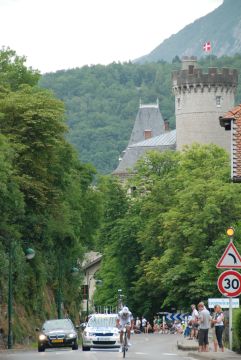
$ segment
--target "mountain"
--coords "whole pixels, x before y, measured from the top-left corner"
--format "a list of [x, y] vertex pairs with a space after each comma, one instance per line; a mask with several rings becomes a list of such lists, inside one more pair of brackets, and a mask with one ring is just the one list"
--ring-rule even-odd
[[203, 50], [203, 44], [210, 40], [212, 47], [212, 54], [213, 54], [219, 57], [226, 55], [231, 56], [238, 53], [241, 53], [241, 0], [224, 0], [223, 4], [207, 15], [199, 19], [188, 25], [176, 34], [165, 40], [150, 53], [135, 60], [136, 63], [157, 62], [162, 60], [170, 62], [176, 56], [196, 56], [199, 58], [205, 54]]

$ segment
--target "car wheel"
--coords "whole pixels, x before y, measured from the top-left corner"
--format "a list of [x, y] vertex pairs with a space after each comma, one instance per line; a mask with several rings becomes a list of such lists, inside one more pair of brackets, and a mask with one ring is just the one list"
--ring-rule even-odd
[[38, 346], [38, 352], [44, 352], [45, 351], [45, 347], [43, 346]]
[[78, 344], [76, 343], [72, 346], [72, 350], [78, 350]]
[[85, 351], [90, 351], [90, 347], [82, 346], [82, 350]]

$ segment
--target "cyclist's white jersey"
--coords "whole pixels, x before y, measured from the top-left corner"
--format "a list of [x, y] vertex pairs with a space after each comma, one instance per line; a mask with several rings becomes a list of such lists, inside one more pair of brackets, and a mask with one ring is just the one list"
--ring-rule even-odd
[[129, 310], [128, 313], [123, 313], [122, 309], [118, 314], [118, 319], [119, 321], [121, 326], [128, 325], [130, 325], [132, 320], [133, 320], [133, 317], [131, 312]]

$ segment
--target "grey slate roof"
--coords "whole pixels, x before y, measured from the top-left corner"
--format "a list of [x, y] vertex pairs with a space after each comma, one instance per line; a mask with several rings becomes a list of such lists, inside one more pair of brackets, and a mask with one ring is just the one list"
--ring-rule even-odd
[[133, 144], [127, 147], [123, 157], [120, 162], [117, 168], [112, 174], [119, 175], [123, 175], [128, 174], [131, 169], [133, 169], [136, 163], [147, 151], [154, 150], [160, 151], [171, 150], [176, 150], [176, 129], [171, 131], [167, 132], [158, 136]]
[[168, 146], [175, 145], [176, 141], [176, 130], [172, 130], [172, 131], [167, 132], [155, 137], [139, 142], [132, 145], [130, 146], [133, 147], [140, 147], [138, 146], [145, 147], [149, 147], [164, 146]]
[[141, 104], [138, 111], [133, 129], [131, 135], [128, 146], [130, 145], [141, 141], [144, 140], [144, 131], [147, 130], [151, 130], [152, 132], [152, 137], [159, 135], [164, 132], [164, 122], [162, 116], [160, 112], [158, 103], [156, 104], [151, 104], [147, 105]]

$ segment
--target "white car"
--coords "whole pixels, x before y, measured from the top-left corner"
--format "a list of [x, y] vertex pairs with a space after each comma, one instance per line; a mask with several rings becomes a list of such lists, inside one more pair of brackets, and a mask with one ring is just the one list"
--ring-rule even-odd
[[92, 348], [120, 348], [120, 336], [118, 328], [116, 326], [117, 314], [93, 314], [90, 318], [82, 334], [82, 347], [83, 351], [88, 351]]

